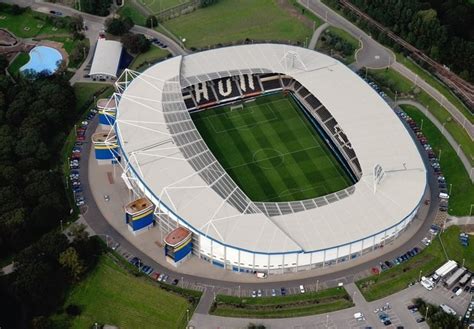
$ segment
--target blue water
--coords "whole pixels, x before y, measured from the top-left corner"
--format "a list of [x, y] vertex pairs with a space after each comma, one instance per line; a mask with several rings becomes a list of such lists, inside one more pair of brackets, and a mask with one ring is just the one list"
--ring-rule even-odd
[[45, 46], [37, 46], [29, 52], [30, 58], [28, 62], [20, 68], [20, 72], [24, 71], [29, 70], [35, 73], [46, 71], [50, 74], [54, 73], [57, 69], [62, 58], [61, 53], [57, 50], [53, 48]]

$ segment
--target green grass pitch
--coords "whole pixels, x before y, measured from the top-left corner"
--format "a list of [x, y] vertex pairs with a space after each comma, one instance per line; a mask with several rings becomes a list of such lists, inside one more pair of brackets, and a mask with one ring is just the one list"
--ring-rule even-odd
[[210, 149], [227, 172], [249, 197], [254, 201], [268, 201], [273, 202], [301, 200], [325, 195], [345, 188], [351, 185], [350, 178], [290, 95], [276, 94], [258, 98], [254, 101], [245, 104], [243, 109], [233, 109], [228, 106], [197, 112], [191, 115], [195, 125]]

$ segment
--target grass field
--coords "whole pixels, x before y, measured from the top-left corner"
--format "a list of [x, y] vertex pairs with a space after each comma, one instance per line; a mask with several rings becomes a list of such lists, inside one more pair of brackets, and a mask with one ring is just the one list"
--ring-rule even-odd
[[[426, 248], [418, 255], [406, 262], [396, 266], [389, 270], [382, 272], [378, 275], [371, 276], [355, 282], [368, 302], [373, 301], [390, 295], [406, 288], [410, 282], [417, 281], [421, 270], [423, 275], [429, 275], [447, 261], [438, 235], [433, 241], [431, 245]], [[462, 247], [459, 242], [459, 237], [460, 229], [456, 226], [452, 226], [440, 235], [442, 241], [449, 259], [453, 259], [460, 264], [465, 260], [465, 265], [469, 270], [474, 270], [474, 244], [471, 243], [469, 247]]]
[[117, 13], [121, 16], [126, 16], [132, 19], [133, 23], [137, 25], [145, 26], [146, 17], [137, 9], [135, 4], [131, 2], [127, 1], [126, 1], [122, 7], [121, 6]]
[[216, 302], [211, 310], [211, 314], [221, 316], [259, 318], [274, 318], [295, 317], [325, 313], [354, 306], [345, 289], [339, 288], [331, 288], [317, 292], [309, 292], [304, 294], [300, 294], [285, 296], [254, 298], [240, 298], [232, 296], [217, 295]]
[[20, 15], [12, 15], [3, 11], [0, 11], [0, 28], [5, 28], [7, 29], [18, 37], [25, 38], [29, 38], [44, 34], [53, 35], [69, 33], [69, 31], [65, 29], [56, 29], [50, 24], [45, 22], [46, 15], [44, 14], [34, 12], [28, 9]]
[[449, 90], [449, 88], [437, 79], [430, 73], [424, 69], [416, 63], [410, 59], [402, 55], [403, 54], [396, 53], [396, 60], [404, 65], [440, 92], [448, 99], [448, 101], [458, 108], [471, 123], [474, 122], [474, 115], [469, 112], [469, 110], [460, 99]]
[[132, 62], [129, 67], [130, 69], [135, 70], [141, 72], [148, 68], [151, 65], [155, 63], [169, 55], [168, 51], [152, 45], [148, 51], [144, 53], [137, 55]]
[[197, 10], [189, 14], [164, 22], [163, 25], [177, 36], [187, 40], [185, 44], [187, 48], [201, 48], [221, 43], [225, 44], [244, 40], [247, 38], [257, 40], [297, 41], [304, 43], [307, 37], [311, 38], [312, 32], [311, 28], [304, 24], [297, 18], [291, 15], [274, 0], [220, 0], [219, 2], [209, 7]]
[[153, 13], [157, 13], [161, 11], [166, 9], [171, 8], [180, 4], [188, 2], [188, 0], [137, 0], [146, 7]]
[[467, 133], [462, 127], [462, 126], [452, 119], [448, 111], [435, 100], [425, 92], [419, 90], [415, 94], [413, 83], [402, 76], [397, 72], [391, 69], [384, 69], [380, 70], [369, 70], [370, 77], [374, 80], [393, 98], [396, 90], [400, 98], [400, 95], [409, 97], [413, 96], [416, 100], [429, 109], [429, 110], [445, 127], [453, 137], [461, 146], [464, 152], [473, 166], [474, 164], [474, 144]]
[[350, 184], [350, 179], [312, 126], [290, 96], [276, 95], [258, 97], [255, 102], [248, 103], [243, 109], [231, 111], [229, 106], [204, 111], [192, 114], [194, 122], [210, 149], [225, 169], [235, 181], [253, 201], [286, 201], [306, 199], [323, 195], [343, 189]]
[[184, 328], [186, 320], [186, 310], [192, 308], [186, 299], [173, 293], [163, 290], [155, 283], [142, 277], [135, 277], [118, 265], [114, 261], [109, 255], [104, 255], [100, 260], [95, 269], [82, 281], [73, 288], [66, 297], [65, 305], [74, 304], [81, 306], [82, 312], [79, 316], [66, 319], [64, 314], [55, 317], [57, 322], [69, 322], [68, 328], [92, 328], [94, 323], [114, 325], [122, 329], [149, 328]]
[[431, 121], [415, 107], [407, 105], [401, 105], [402, 109], [416, 121], [420, 127], [422, 119], [423, 121], [423, 132], [433, 149], [438, 154], [441, 149], [441, 155], [440, 164], [447, 181], [448, 186], [452, 183], [452, 190], [450, 194], [449, 205], [449, 213], [452, 215], [462, 216], [469, 215], [470, 211], [470, 207], [474, 198], [474, 185], [471, 181], [468, 174], [459, 158], [457, 157], [456, 152], [441, 133]]

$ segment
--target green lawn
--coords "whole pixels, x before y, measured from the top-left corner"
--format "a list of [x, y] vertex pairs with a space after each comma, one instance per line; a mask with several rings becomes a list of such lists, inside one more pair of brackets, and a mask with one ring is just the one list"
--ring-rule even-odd
[[[122, 329], [149, 328], [184, 328], [186, 320], [186, 310], [193, 308], [185, 298], [159, 288], [157, 284], [143, 277], [136, 277], [115, 263], [114, 259], [105, 254], [100, 260], [95, 269], [82, 281], [73, 287], [66, 297], [65, 305], [74, 304], [81, 306], [82, 312], [78, 317], [69, 318], [69, 328], [92, 328], [94, 323], [115, 325]], [[65, 315], [56, 316], [56, 321], [66, 322]]]
[[412, 60], [402, 55], [403, 54], [396, 53], [396, 57], [397, 61], [403, 64], [422, 79], [428, 83], [433, 87], [443, 94], [447, 99], [450, 102], [458, 108], [470, 122], [474, 122], [474, 116], [459, 98], [450, 91], [449, 88], [437, 79], [431, 74], [416, 63]]
[[328, 194], [343, 189], [351, 184], [349, 178], [321, 138], [291, 97], [276, 93], [276, 95], [258, 97], [255, 102], [245, 104], [244, 109], [231, 111], [229, 106], [193, 113], [192, 117], [197, 127], [210, 149], [227, 172], [251, 199], [255, 201], [288, 201], [306, 199]]
[[97, 99], [110, 96], [113, 92], [113, 88], [110, 84], [98, 83], [93, 83], [79, 82], [74, 84], [74, 88], [77, 101], [76, 106], [77, 110], [83, 109], [87, 106], [91, 106], [95, 104], [93, 104], [93, 98], [95, 94]]
[[69, 31], [65, 29], [56, 29], [50, 24], [45, 22], [46, 15], [27, 9], [23, 14], [19, 15], [13, 15], [0, 11], [0, 15], [3, 19], [0, 19], [0, 28], [5, 28], [16, 35], [18, 37], [25, 38], [29, 38], [37, 36], [41, 34], [45, 34], [49, 35], [54, 34], [60, 34], [69, 33]]
[[470, 207], [474, 198], [474, 185], [470, 180], [469, 176], [459, 158], [457, 156], [455, 151], [441, 133], [431, 121], [415, 107], [407, 105], [401, 105], [402, 109], [417, 122], [420, 127], [422, 119], [423, 121], [423, 132], [432, 147], [438, 155], [441, 149], [441, 167], [448, 184], [452, 184], [452, 190], [449, 201], [449, 212], [451, 215], [464, 216], [469, 215]]
[[318, 292], [309, 292], [304, 294], [300, 294], [285, 296], [254, 298], [240, 298], [231, 296], [219, 295], [216, 296], [216, 302], [211, 309], [211, 314], [221, 316], [259, 318], [274, 318], [295, 317], [325, 313], [351, 307], [354, 305], [344, 288], [331, 288]]
[[445, 128], [461, 146], [464, 152], [473, 166], [474, 164], [474, 144], [467, 133], [461, 125], [451, 118], [449, 112], [430, 96], [425, 92], [421, 90], [415, 90], [413, 83], [392, 69], [384, 69], [380, 70], [369, 70], [369, 75], [393, 98], [397, 90], [399, 98], [402, 96], [413, 97], [427, 108], [442, 124], [445, 123]]
[[150, 48], [150, 50], [142, 54], [137, 55], [129, 67], [130, 69], [142, 72], [146, 69], [151, 65], [155, 63], [169, 55], [168, 51], [152, 45]]
[[186, 38], [186, 47], [190, 48], [194, 47], [201, 48], [221, 43], [226, 44], [243, 40], [247, 38], [257, 40], [298, 41], [304, 43], [306, 38], [311, 39], [312, 30], [277, 4], [275, 0], [220, 0], [219, 2], [209, 7], [197, 10], [189, 14], [164, 22], [163, 25], [180, 38]]
[[157, 13], [161, 11], [178, 5], [179, 4], [184, 3], [189, 1], [187, 0], [138, 0], [141, 4], [145, 5], [152, 13]]
[[395, 293], [406, 288], [410, 282], [417, 281], [421, 270], [424, 276], [429, 275], [447, 261], [440, 242], [440, 237], [446, 250], [449, 259], [452, 259], [461, 264], [465, 258], [465, 266], [472, 270], [474, 269], [474, 244], [471, 243], [469, 247], [462, 247], [459, 241], [459, 235], [460, 229], [456, 226], [452, 226], [447, 229], [438, 237], [434, 239], [431, 245], [426, 248], [419, 254], [406, 262], [396, 266], [389, 270], [382, 272], [378, 275], [371, 276], [355, 282], [368, 302], [379, 299]]
[[118, 14], [121, 16], [126, 16], [132, 19], [133, 22], [137, 25], [145, 26], [146, 17], [136, 8], [135, 4], [129, 1], [126, 1], [124, 5], [118, 10]]
[[9, 71], [10, 75], [15, 76], [19, 73], [20, 68], [24, 65], [29, 61], [29, 55], [26, 53], [20, 52], [16, 57], [10, 64], [8, 68], [8, 73]]

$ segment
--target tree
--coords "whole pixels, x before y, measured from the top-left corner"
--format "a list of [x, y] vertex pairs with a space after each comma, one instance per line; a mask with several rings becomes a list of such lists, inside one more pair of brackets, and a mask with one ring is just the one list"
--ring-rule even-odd
[[123, 17], [125, 18], [108, 18], [105, 22], [106, 31], [111, 34], [114, 35], [122, 35], [128, 32], [134, 25], [133, 21], [128, 17]]
[[67, 249], [59, 255], [59, 262], [63, 268], [67, 269], [74, 282], [75, 281], [78, 281], [85, 270], [83, 263], [78, 254], [75, 248], [71, 247]]
[[81, 15], [75, 14], [70, 17], [69, 23], [69, 27], [72, 32], [75, 32], [80, 31], [83, 29], [84, 23], [83, 17]]
[[89, 238], [89, 234], [86, 230], [86, 225], [82, 223], [78, 224], [72, 224], [69, 230], [69, 234], [68, 234], [72, 239], [75, 242], [81, 243], [85, 242]]
[[157, 17], [153, 15], [149, 15], [146, 19], [146, 26], [149, 28], [156, 28], [158, 25], [158, 21]]
[[89, 46], [87, 42], [83, 41], [79, 41], [71, 52], [70, 57], [69, 55], [69, 60], [74, 63], [78, 63], [85, 59], [85, 57], [89, 50]]
[[143, 34], [136, 34], [128, 33], [124, 35], [123, 35], [121, 39], [121, 41], [124, 47], [129, 51], [134, 54], [137, 54], [145, 52], [149, 50], [151, 43]]

